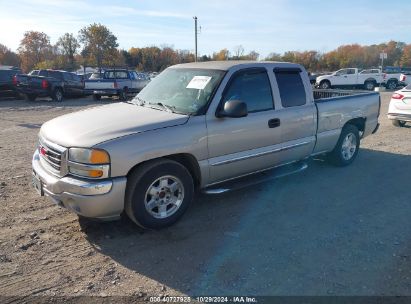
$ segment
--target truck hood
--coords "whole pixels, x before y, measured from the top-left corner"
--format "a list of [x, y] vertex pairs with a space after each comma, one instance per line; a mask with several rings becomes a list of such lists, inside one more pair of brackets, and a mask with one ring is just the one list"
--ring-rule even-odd
[[116, 103], [108, 105], [96, 107], [64, 115], [51, 120], [42, 125], [40, 132], [40, 136], [45, 139], [65, 147], [91, 147], [102, 142], [128, 135], [152, 130], [180, 125], [185, 123], [190, 119], [188, 115], [177, 114], [145, 107], [135, 105], [127, 103]]

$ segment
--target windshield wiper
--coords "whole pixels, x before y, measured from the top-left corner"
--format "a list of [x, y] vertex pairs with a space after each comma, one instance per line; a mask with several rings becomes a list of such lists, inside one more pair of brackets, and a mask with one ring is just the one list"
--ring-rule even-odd
[[[133, 100], [132, 102], [132, 103], [137, 105], [140, 106], [144, 106], [146, 103], [146, 101], [141, 98], [136, 96]], [[137, 103], [133, 102], [135, 100], [139, 101]]]
[[150, 102], [149, 101], [149, 105], [153, 105], [162, 107], [162, 108], [166, 109], [166, 111], [174, 113], [176, 109], [175, 106], [171, 106], [166, 104], [164, 104], [161, 102], [154, 103]]

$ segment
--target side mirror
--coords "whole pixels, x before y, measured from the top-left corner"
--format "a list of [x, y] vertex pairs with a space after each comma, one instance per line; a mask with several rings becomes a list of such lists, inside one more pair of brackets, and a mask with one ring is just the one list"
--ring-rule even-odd
[[217, 118], [218, 117], [226, 117], [237, 118], [244, 117], [248, 115], [248, 112], [246, 103], [240, 100], [229, 100], [224, 103], [224, 109], [218, 112]]

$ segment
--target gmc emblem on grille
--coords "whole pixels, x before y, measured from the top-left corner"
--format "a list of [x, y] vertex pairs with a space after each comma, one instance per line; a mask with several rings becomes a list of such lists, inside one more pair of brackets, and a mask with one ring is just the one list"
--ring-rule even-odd
[[47, 151], [44, 147], [41, 146], [40, 149], [40, 154], [44, 156], [46, 155]]

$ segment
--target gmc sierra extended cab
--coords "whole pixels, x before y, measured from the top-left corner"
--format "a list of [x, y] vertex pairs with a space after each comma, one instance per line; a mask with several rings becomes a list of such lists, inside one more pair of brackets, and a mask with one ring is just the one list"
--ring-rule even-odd
[[339, 93], [332, 90], [312, 91], [307, 72], [300, 65], [288, 63], [235, 61], [222, 61], [181, 64], [168, 68], [150, 82], [132, 101], [101, 106], [61, 116], [43, 124], [39, 133], [39, 143], [32, 160], [34, 186], [41, 195], [47, 195], [57, 204], [85, 217], [114, 220], [124, 213], [140, 226], [154, 229], [167, 226], [178, 220], [189, 206], [196, 190], [212, 194], [221, 193], [260, 181], [301, 171], [307, 167], [307, 160], [314, 155], [325, 154], [337, 166], [348, 166], [357, 156], [361, 139], [375, 132], [379, 126], [380, 98], [376, 92]]

